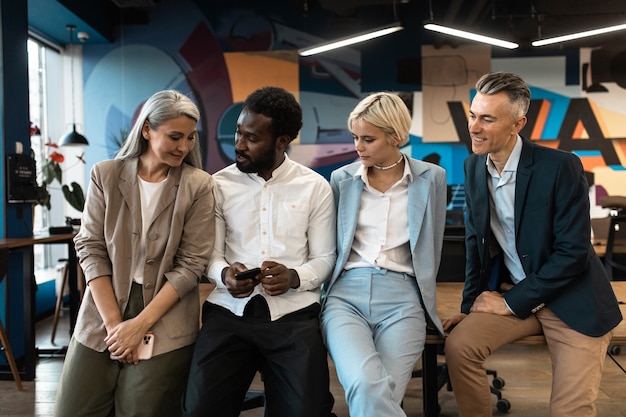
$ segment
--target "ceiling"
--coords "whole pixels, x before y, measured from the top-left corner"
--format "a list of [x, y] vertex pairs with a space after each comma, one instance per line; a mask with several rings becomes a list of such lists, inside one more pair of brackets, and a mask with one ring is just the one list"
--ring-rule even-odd
[[[386, 7], [394, 9], [394, 13], [404, 25], [411, 24], [419, 26], [430, 20], [436, 23], [519, 43], [522, 48], [530, 47], [530, 42], [544, 38], [553, 37], [596, 28], [626, 23], [626, 1], [604, 0], [413, 0], [319, 0], [320, 5], [338, 17], [357, 16], [366, 9]], [[626, 30], [583, 40], [574, 41], [561, 45], [578, 47], [617, 42], [623, 45], [626, 40]], [[435, 44], [446, 44], [458, 45], [461, 41], [442, 35], [435, 34], [433, 40]]]
[[[292, 12], [309, 13], [322, 12], [329, 16], [326, 22], [359, 22], [366, 26], [374, 24], [377, 18], [381, 25], [389, 23], [394, 17], [405, 25], [420, 27], [422, 23], [431, 19], [435, 22], [520, 43], [525, 48], [534, 40], [610, 25], [626, 23], [626, 1], [604, 0], [392, 0], [286, 0]], [[149, 7], [158, 7], [159, 0], [28, 0], [29, 24], [32, 32], [60, 45], [68, 44], [69, 34], [66, 25], [71, 24], [76, 26], [76, 32], [86, 32], [90, 37], [83, 43], [109, 43], [114, 41], [115, 28], [121, 19], [126, 23], [147, 20]], [[583, 40], [573, 41], [562, 45], [578, 47], [610, 43], [623, 45], [626, 40], [626, 31]], [[233, 4], [256, 9], [259, 4], [256, 0], [231, 0], [227, 2], [218, 0], [219, 8], [229, 7]], [[461, 41], [442, 35], [428, 33], [435, 45], [449, 44], [457, 46]], [[264, 8], [272, 7], [265, 3]]]
[[[85, 42], [90, 43], [108, 43], [112, 40], [110, 25], [107, 17], [101, 23], [89, 16], [81, 16], [82, 12], [82, 8], [73, 7], [71, 3], [68, 6], [61, 1], [53, 0], [28, 0], [28, 11], [29, 31], [44, 40], [60, 46], [69, 43], [69, 32], [66, 25], [74, 25], [76, 28], [76, 33], [81, 32], [85, 32], [89, 34], [89, 39]], [[93, 2], [96, 10], [102, 7], [109, 7], [107, 2], [98, 0]]]
[[120, 21], [130, 24], [147, 22], [149, 8], [157, 5], [161, 0], [28, 0], [28, 19], [30, 32], [44, 40], [60, 46], [68, 44], [70, 36], [67, 26], [71, 25], [75, 26], [75, 35], [81, 32], [87, 36], [74, 36], [73, 43], [98, 44], [115, 42], [115, 30]]
[[[607, 0], [520, 0], [516, 1], [502, 0], [432, 0], [433, 5], [432, 18], [437, 22], [443, 24], [453, 24], [461, 28], [483, 34], [488, 34], [518, 43], [523, 47], [529, 46], [531, 41], [602, 27], [626, 23], [626, 2]], [[611, 41], [619, 41], [623, 44], [626, 39], [626, 31], [600, 37], [574, 41], [562, 46], [591, 46]]]

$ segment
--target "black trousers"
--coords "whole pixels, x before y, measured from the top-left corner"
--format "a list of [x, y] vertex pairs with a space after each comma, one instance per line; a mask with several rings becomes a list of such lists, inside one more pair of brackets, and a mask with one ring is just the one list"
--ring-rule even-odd
[[266, 300], [258, 294], [247, 305], [243, 317], [238, 317], [222, 307], [206, 302], [203, 307], [203, 325], [196, 344], [185, 395], [183, 401], [183, 417], [238, 417], [246, 393], [257, 371], [262, 372], [266, 396], [265, 415], [269, 417], [326, 417], [330, 415], [333, 401], [329, 391], [329, 376], [327, 354], [321, 335], [318, 316], [321, 308], [317, 303], [271, 322]]

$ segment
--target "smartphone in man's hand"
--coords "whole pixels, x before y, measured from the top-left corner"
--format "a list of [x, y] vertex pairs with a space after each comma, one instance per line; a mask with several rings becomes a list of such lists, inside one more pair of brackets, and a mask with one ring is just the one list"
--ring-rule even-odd
[[254, 279], [256, 275], [260, 274], [261, 272], [261, 268], [256, 267], [258, 268], [254, 268], [244, 271], [235, 274], [235, 279], [239, 280], [250, 279]]

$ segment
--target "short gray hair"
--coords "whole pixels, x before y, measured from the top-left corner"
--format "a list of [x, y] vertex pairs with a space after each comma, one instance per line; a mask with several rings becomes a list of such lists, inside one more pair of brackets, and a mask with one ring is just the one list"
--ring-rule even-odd
[[501, 92], [506, 93], [513, 108], [511, 116], [513, 120], [525, 116], [530, 106], [530, 90], [526, 83], [522, 78], [515, 74], [504, 72], [496, 72], [483, 75], [476, 83], [476, 91], [484, 95], [492, 95]]

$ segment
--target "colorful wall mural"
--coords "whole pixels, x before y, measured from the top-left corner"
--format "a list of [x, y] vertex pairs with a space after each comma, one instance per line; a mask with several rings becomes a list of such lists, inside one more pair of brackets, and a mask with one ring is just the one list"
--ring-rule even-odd
[[[408, 53], [421, 63], [421, 85], [399, 84], [398, 63], [404, 58], [375, 64], [388, 67], [388, 82], [376, 71], [362, 71], [363, 62], [372, 62], [371, 54], [366, 60], [356, 47], [307, 58], [297, 56], [296, 48], [325, 40], [310, 31], [291, 26], [276, 11], [264, 12], [259, 9], [204, 5], [188, 0], [179, 1], [165, 0], [151, 10], [147, 25], [122, 25], [117, 43], [109, 45], [88, 45], [83, 48], [85, 130], [91, 144], [86, 152], [87, 170], [97, 161], [113, 157], [137, 110], [148, 96], [160, 89], [174, 88], [192, 96], [202, 110], [201, 137], [206, 171], [214, 172], [233, 162], [235, 122], [244, 98], [258, 86], [279, 85], [294, 93], [303, 107], [304, 125], [300, 135], [289, 151], [290, 157], [328, 176], [333, 169], [356, 158], [346, 120], [352, 108], [373, 86], [401, 94], [412, 110], [411, 139], [405, 150], [411, 156], [436, 162], [446, 168], [454, 199], [448, 208], [462, 208], [463, 161], [470, 151], [467, 118], [474, 83], [484, 72], [501, 70], [514, 72], [525, 78], [531, 87], [533, 99], [524, 135], [545, 145], [573, 152], [580, 156], [589, 177], [594, 207], [601, 196], [609, 194], [626, 195], [626, 113], [623, 104], [626, 98], [626, 48], [588, 48], [552, 56], [497, 56], [491, 48], [483, 46], [440, 47], [394, 43], [403, 58]], [[599, 217], [604, 212], [595, 206], [594, 211]]]

